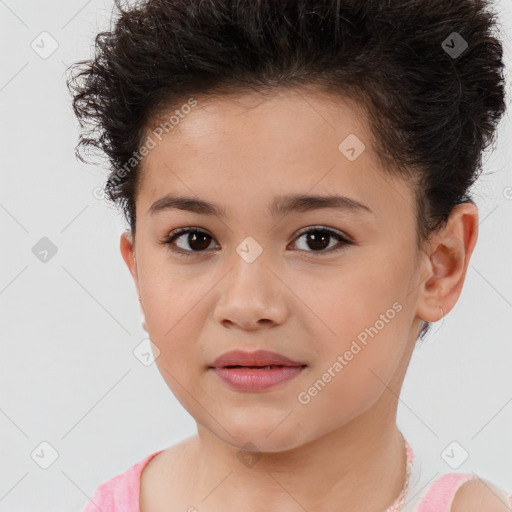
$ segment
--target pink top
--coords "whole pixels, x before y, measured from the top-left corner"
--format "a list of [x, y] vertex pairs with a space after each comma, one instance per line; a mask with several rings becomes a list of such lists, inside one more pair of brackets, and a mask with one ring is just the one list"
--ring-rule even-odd
[[[449, 512], [456, 492], [462, 484], [474, 478], [478, 478], [476, 474], [470, 473], [448, 473], [435, 480], [415, 510], [415, 512], [434, 512], [436, 511]], [[512, 507], [512, 494], [507, 494], [508, 507]]]
[[[99, 486], [85, 507], [81, 512], [140, 512], [139, 506], [140, 484], [141, 473], [146, 465], [157, 455], [164, 450], [159, 450], [133, 465], [126, 471], [111, 478]], [[417, 504], [413, 512], [449, 512], [456, 493], [461, 485], [478, 476], [472, 473], [446, 473], [434, 481]], [[385, 512], [403, 510], [402, 505], [412, 492], [411, 489], [408, 494], [405, 488], [395, 502]], [[408, 442], [406, 440], [408, 472], [409, 474], [414, 458], [414, 454]], [[512, 494], [507, 494], [508, 506], [512, 508]]]
[[143, 469], [154, 457], [164, 450], [159, 450], [133, 465], [125, 472], [115, 476], [100, 485], [96, 490], [94, 494], [85, 507], [81, 512], [140, 512], [139, 506], [140, 484], [140, 480]]

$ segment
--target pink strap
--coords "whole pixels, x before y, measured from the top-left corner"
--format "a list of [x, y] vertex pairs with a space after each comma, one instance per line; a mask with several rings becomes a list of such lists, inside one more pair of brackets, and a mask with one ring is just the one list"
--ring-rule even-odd
[[449, 512], [457, 490], [466, 482], [477, 477], [474, 473], [448, 473], [437, 479], [428, 490], [418, 506], [415, 512]]

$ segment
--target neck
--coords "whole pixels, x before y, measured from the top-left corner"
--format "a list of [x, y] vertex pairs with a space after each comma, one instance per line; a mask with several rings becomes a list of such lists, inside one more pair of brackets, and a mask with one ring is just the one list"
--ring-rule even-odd
[[194, 470], [189, 495], [194, 497], [194, 504], [204, 501], [208, 509], [219, 510], [227, 506], [249, 512], [261, 512], [276, 508], [285, 511], [315, 510], [319, 512], [332, 510], [335, 502], [339, 511], [382, 512], [395, 501], [403, 487], [406, 471], [406, 463], [404, 442], [393, 418], [389, 418], [378, 407], [368, 411], [341, 428], [302, 446], [282, 452], [258, 454], [259, 458], [254, 465], [243, 465], [238, 457], [239, 449], [225, 443], [199, 424], [198, 435], [193, 439], [190, 462]]

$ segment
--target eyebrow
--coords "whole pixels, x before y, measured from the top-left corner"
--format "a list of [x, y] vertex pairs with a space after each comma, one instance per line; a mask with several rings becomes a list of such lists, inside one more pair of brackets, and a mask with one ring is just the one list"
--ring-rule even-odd
[[[292, 212], [306, 212], [321, 209], [336, 209], [352, 213], [375, 214], [367, 205], [346, 196], [336, 195], [312, 195], [298, 194], [296, 195], [287, 195], [278, 197], [269, 205], [269, 211], [272, 216], [285, 215]], [[226, 219], [228, 217], [224, 208], [204, 200], [191, 197], [177, 196], [172, 194], [168, 194], [153, 203], [148, 211], [148, 215], [153, 215], [159, 212], [172, 209], [178, 209], [204, 215], [208, 215], [220, 217]]]

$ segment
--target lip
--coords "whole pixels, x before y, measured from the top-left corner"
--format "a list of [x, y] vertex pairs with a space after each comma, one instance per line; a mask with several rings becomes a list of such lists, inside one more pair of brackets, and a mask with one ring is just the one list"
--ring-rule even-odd
[[265, 350], [258, 350], [254, 352], [248, 352], [240, 350], [233, 350], [223, 354], [214, 361], [212, 367], [219, 368], [230, 366], [257, 366], [261, 367], [271, 365], [275, 365], [291, 367], [300, 367], [305, 366], [305, 363], [294, 361], [280, 354]]
[[[210, 369], [226, 383], [235, 390], [252, 392], [263, 391], [292, 379], [301, 373], [307, 365], [290, 359], [280, 354], [264, 350], [260, 350], [251, 353], [239, 350], [225, 353], [216, 359]], [[268, 366], [276, 366], [271, 369], [262, 368]]]
[[279, 366], [273, 369], [260, 369], [244, 367], [231, 368], [221, 367], [210, 368], [210, 369], [232, 388], [238, 391], [253, 392], [263, 391], [292, 379], [300, 374], [305, 368], [305, 366]]

